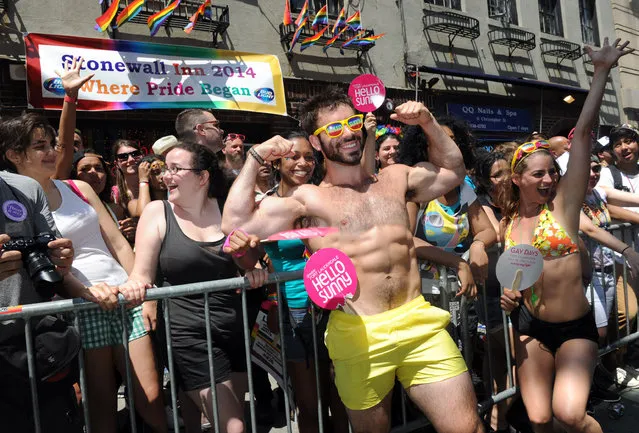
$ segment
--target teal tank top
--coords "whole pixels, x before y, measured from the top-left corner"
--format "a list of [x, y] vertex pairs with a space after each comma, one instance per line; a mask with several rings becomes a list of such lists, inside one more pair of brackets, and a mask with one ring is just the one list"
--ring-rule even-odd
[[[275, 272], [284, 272], [301, 270], [304, 268], [306, 261], [304, 257], [305, 245], [301, 240], [285, 240], [281, 241], [264, 243], [263, 246], [270, 258]], [[303, 279], [284, 282], [281, 288], [281, 293], [289, 308], [306, 308], [309, 304], [309, 299], [304, 286]]]

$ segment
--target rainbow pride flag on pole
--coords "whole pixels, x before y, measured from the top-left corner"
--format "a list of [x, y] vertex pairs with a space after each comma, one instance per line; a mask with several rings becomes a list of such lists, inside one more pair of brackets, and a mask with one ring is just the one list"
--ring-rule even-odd
[[323, 48], [323, 52], [325, 53], [337, 40], [348, 28], [350, 27], [346, 26], [337, 34], [328, 41], [327, 42]]
[[329, 27], [328, 25], [323, 28], [324, 29], [314, 35], [303, 40], [301, 43], [300, 51], [304, 51], [307, 48], [315, 44], [328, 29]]
[[316, 31], [317, 31], [320, 25], [328, 25], [328, 16], [327, 5], [325, 4], [326, 5], [322, 6], [315, 16], [312, 23], [311, 28]]
[[346, 24], [356, 31], [361, 30], [361, 20], [360, 11], [358, 10], [350, 17], [346, 20]]
[[345, 8], [343, 7], [340, 11], [338, 15], [337, 19], [332, 29], [332, 34], [335, 35], [339, 28], [346, 26], [345, 15]]
[[341, 48], [345, 48], [350, 45], [352, 44], [363, 35], [363, 32], [361, 31], [354, 36], [349, 39], [342, 44]]
[[364, 45], [371, 44], [385, 35], [385, 33], [380, 33], [382, 34], [368, 36], [366, 37], [362, 37], [352, 42], [353, 44], [360, 45]]
[[151, 37], [155, 35], [166, 21], [170, 17], [174, 11], [180, 4], [181, 0], [176, 0], [165, 8], [158, 12], [150, 16], [147, 21], [147, 24], [149, 28]]
[[124, 24], [138, 15], [142, 8], [146, 0], [133, 0], [119, 13], [116, 19], [116, 27], [120, 27]]
[[306, 17], [308, 12], [308, 0], [306, 0], [296, 20], [295, 21], [295, 25], [299, 28], [302, 22]]
[[96, 23], [95, 28], [98, 31], [103, 32], [107, 30], [110, 24], [116, 16], [118, 10], [119, 4], [119, 0], [111, 0], [111, 4], [105, 13], [96, 19]]
[[183, 30], [188, 34], [190, 34], [200, 16], [204, 15], [205, 11], [208, 6], [209, 8], [211, 4], [211, 0], [205, 0], [199, 7], [195, 13], [189, 19], [190, 23], [185, 26]]
[[287, 26], [292, 24], [293, 23], [290, 10], [290, 2], [289, 0], [285, 0], [285, 7], [284, 11], [283, 22], [282, 23]]
[[288, 52], [291, 53], [296, 43], [300, 36], [301, 32], [303, 28], [307, 23], [308, 21], [308, 17], [305, 17], [301, 23], [296, 30], [291, 41], [291, 43], [290, 48]]

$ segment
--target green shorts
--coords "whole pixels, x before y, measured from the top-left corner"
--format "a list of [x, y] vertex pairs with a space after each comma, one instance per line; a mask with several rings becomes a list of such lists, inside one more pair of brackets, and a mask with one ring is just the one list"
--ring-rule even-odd
[[[123, 329], [120, 308], [112, 311], [106, 311], [99, 309], [87, 310], [78, 312], [81, 335], [84, 349], [92, 349], [122, 344], [122, 337]], [[144, 326], [142, 314], [142, 305], [129, 309], [125, 310], [127, 336], [128, 341], [132, 341], [148, 334]]]

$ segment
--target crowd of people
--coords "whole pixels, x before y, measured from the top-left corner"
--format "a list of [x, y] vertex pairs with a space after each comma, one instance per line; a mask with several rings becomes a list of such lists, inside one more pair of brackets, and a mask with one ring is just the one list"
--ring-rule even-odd
[[[594, 142], [593, 131], [610, 68], [630, 50], [618, 41], [611, 45], [606, 41], [600, 51], [587, 50], [595, 69], [591, 88], [575, 127], [567, 136], [545, 137], [539, 133], [497, 146], [489, 152], [479, 146], [466, 124], [457, 118], [435, 117], [421, 102], [409, 101], [394, 108], [391, 125], [378, 125], [373, 113], [358, 114], [344, 91], [331, 87], [301, 106], [299, 128], [245, 150], [245, 135], [224, 131], [212, 111], [188, 108], [175, 118], [176, 135], [159, 138], [147, 156], [137, 142], [118, 138], [111, 147], [112, 160], [85, 146], [76, 124], [75, 101], [84, 82], [79, 57], [59, 73], [66, 95], [57, 132], [42, 115], [30, 113], [0, 122], [0, 195], [3, 201], [0, 231], [0, 308], [47, 301], [55, 295], [97, 302], [101, 308], [78, 311], [78, 331], [67, 318], [51, 317], [57, 328], [36, 323], [35, 339], [56, 336], [56, 349], [63, 353], [51, 374], [37, 373], [43, 432], [81, 432], [86, 421], [94, 432], [117, 432], [117, 396], [130, 359], [134, 407], [147, 431], [166, 432], [173, 427], [161, 373], [172, 364], [184, 430], [193, 433], [218, 419], [222, 432], [247, 432], [244, 404], [248, 386], [243, 334], [253, 327], [259, 308], [266, 309], [268, 326], [283, 342], [301, 432], [317, 432], [320, 419], [333, 432], [389, 432], [397, 381], [438, 432], [537, 431], [601, 432], [601, 428], [588, 409], [593, 400], [619, 401], [607, 384], [639, 388], [639, 372], [626, 363], [626, 354], [618, 350], [598, 361], [597, 348], [636, 328], [639, 255], [633, 247], [604, 230], [614, 221], [639, 223], [639, 132], [626, 125], [613, 128], [605, 146]], [[325, 312], [312, 304], [301, 280], [283, 282], [280, 293], [265, 283], [269, 273], [303, 269], [308, 255], [327, 246], [341, 250], [355, 263], [359, 290], [344, 308]], [[32, 432], [34, 422], [24, 361], [24, 322], [14, 320], [0, 324], [0, 413], [11, 413], [9, 431]], [[461, 356], [459, 345], [473, 344], [469, 351], [479, 352], [479, 339], [459, 341], [449, 330], [450, 313], [433, 305], [442, 267], [455, 277], [456, 295], [467, 297], [490, 345], [473, 363]], [[530, 243], [544, 257], [542, 277], [530, 287], [501, 287], [494, 268], [501, 248]], [[249, 323], [243, 323], [241, 293], [229, 291], [171, 297], [166, 304], [145, 300], [148, 289], [231, 278], [247, 276]], [[478, 416], [476, 392], [495, 393], [517, 384], [527, 420], [518, 426], [510, 417], [512, 398], [496, 404], [483, 420]], [[253, 366], [258, 423], [273, 422], [272, 390], [266, 372]], [[262, 243], [258, 240], [284, 230], [321, 226], [338, 227], [339, 232], [319, 238]], [[32, 266], [32, 250], [10, 247], [19, 239], [37, 239], [43, 234], [52, 235], [40, 249], [51, 261], [47, 273]], [[87, 386], [80, 392], [77, 369], [78, 334], [82, 344]], [[509, 383], [506, 356], [514, 359], [515, 383]], [[510, 316], [511, 327], [503, 330], [502, 311]], [[209, 365], [207, 335], [211, 336], [213, 364]], [[128, 302], [124, 315], [118, 309], [120, 295]], [[82, 419], [81, 404], [87, 405], [90, 421]], [[478, 322], [470, 320], [469, 334], [475, 335]], [[318, 366], [320, 393], [316, 391], [315, 362]]]

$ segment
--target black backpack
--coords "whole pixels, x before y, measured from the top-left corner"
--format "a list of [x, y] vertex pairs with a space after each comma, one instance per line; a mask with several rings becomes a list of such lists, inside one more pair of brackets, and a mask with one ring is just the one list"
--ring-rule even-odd
[[613, 165], [609, 165], [608, 167], [610, 170], [611, 174], [613, 178], [614, 189], [622, 191], [631, 192], [631, 190], [627, 187], [623, 185], [622, 176], [621, 172], [617, 167]]

